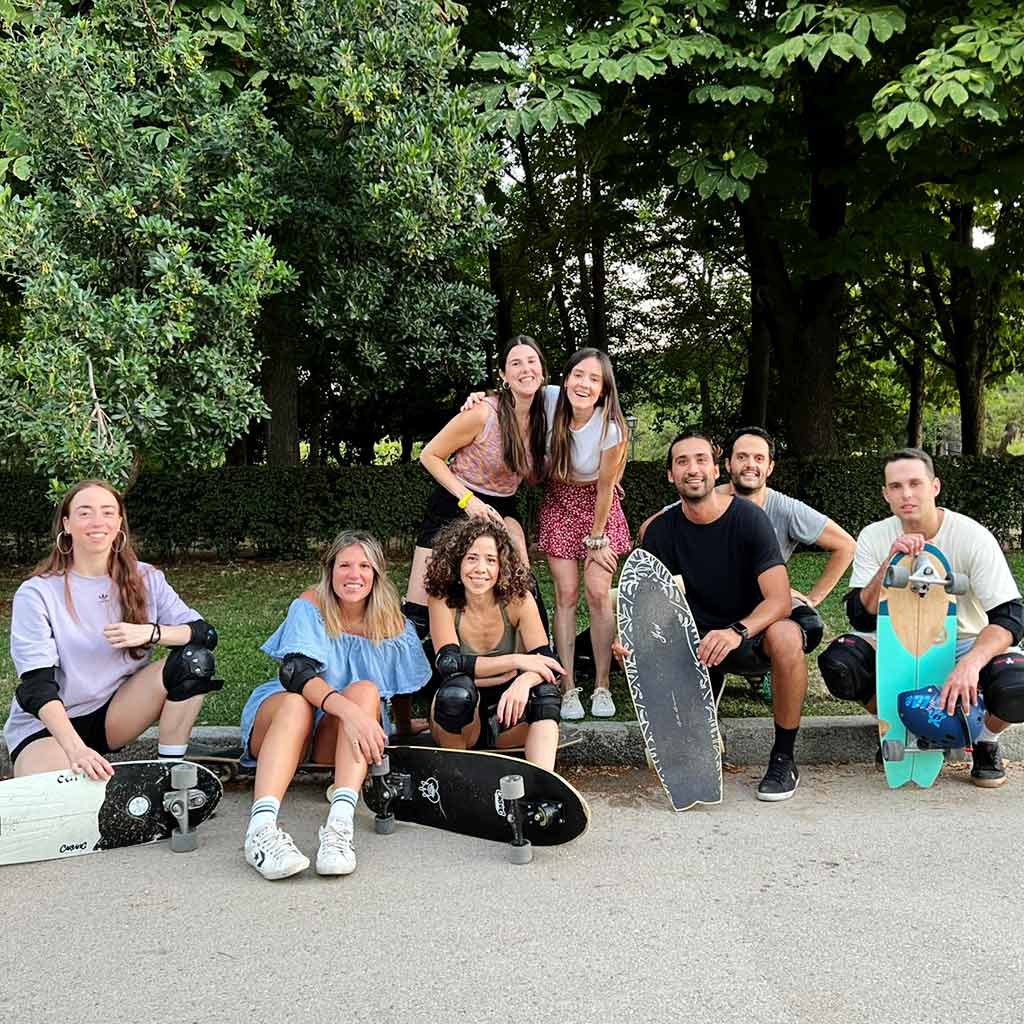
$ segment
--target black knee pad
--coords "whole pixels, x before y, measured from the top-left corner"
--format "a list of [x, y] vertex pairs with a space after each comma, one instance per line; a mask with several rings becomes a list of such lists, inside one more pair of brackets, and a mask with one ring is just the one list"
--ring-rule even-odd
[[984, 697], [987, 710], [993, 715], [1009, 723], [1017, 723], [1024, 722], [1024, 655], [1016, 652], [1007, 652], [993, 658], [980, 672], [979, 685]]
[[467, 675], [457, 675], [449, 678], [438, 688], [433, 705], [433, 719], [445, 732], [458, 733], [472, 722], [478, 701], [478, 692], [475, 683]]
[[827, 688], [832, 695], [841, 700], [853, 700], [865, 704], [875, 697], [876, 689], [875, 650], [864, 638], [850, 634], [844, 634], [833, 641], [817, 659], [818, 665]]
[[805, 653], [809, 653], [816, 649], [822, 640], [824, 632], [824, 623], [816, 609], [803, 603], [795, 605], [789, 618], [799, 625], [803, 634], [803, 649]]
[[556, 722], [560, 721], [561, 706], [561, 692], [555, 684], [545, 681], [531, 688], [525, 712], [525, 721], [531, 724], [535, 722], [549, 720]]
[[167, 694], [167, 699], [172, 702], [180, 702], [195, 696], [218, 690], [223, 687], [223, 680], [215, 678], [215, 657], [208, 647], [193, 643], [180, 647], [173, 648], [164, 665], [162, 678]]

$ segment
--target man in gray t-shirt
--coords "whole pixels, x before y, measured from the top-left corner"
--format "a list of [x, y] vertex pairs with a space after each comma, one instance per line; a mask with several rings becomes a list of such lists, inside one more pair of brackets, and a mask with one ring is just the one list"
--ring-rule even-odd
[[[835, 587], [853, 560], [856, 544], [854, 538], [832, 520], [803, 502], [769, 488], [767, 482], [774, 468], [775, 445], [773, 439], [760, 427], [745, 427], [736, 431], [726, 440], [723, 451], [729, 482], [718, 486], [721, 492], [741, 496], [760, 506], [767, 515], [776, 533], [784, 560], [788, 562], [798, 545], [815, 545], [831, 554], [819, 578], [805, 595], [793, 592], [798, 597], [816, 608]], [[640, 527], [641, 538], [653, 516]]]

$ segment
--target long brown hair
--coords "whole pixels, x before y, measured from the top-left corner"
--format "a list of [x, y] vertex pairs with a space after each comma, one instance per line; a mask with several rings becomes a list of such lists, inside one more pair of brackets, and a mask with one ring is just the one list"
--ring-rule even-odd
[[[561, 388], [553, 417], [550, 453], [546, 475], [550, 479], [565, 481], [571, 480], [573, 444], [570, 428], [572, 420], [572, 409], [567, 396], [566, 384], [573, 369], [585, 359], [596, 358], [602, 369], [602, 390], [596, 404], [595, 413], [600, 410], [603, 418], [602, 439], [607, 435], [609, 423], [614, 422], [618, 428], [621, 443], [628, 439], [628, 431], [618, 398], [613, 369], [607, 354], [598, 349], [587, 347], [579, 350], [570, 357], [564, 368]], [[625, 462], [625, 448], [621, 462]]]
[[333, 589], [333, 573], [335, 561], [340, 552], [353, 545], [361, 546], [373, 569], [374, 581], [366, 603], [364, 618], [367, 639], [376, 644], [401, 635], [406, 627], [398, 593], [387, 573], [386, 562], [382, 547], [372, 534], [361, 530], [345, 530], [340, 532], [321, 557], [321, 579], [315, 589], [318, 604], [329, 636], [336, 639], [343, 631], [339, 597]]
[[[83, 490], [90, 487], [101, 487], [114, 497], [117, 503], [125, 543], [118, 547], [115, 539], [108, 556], [107, 572], [116, 587], [123, 621], [138, 624], [149, 622], [148, 588], [138, 566], [138, 560], [133, 548], [123, 497], [110, 483], [100, 479], [87, 479], [78, 482], [66, 493], [55, 513], [53, 527], [54, 544], [49, 553], [32, 571], [32, 577], [63, 576], [65, 602], [71, 616], [78, 621], [71, 594], [68, 574], [73, 565], [73, 551], [65, 554], [57, 543], [64, 530], [64, 518], [69, 517], [73, 499]], [[141, 659], [149, 654], [146, 648], [129, 648], [131, 658]]]
[[[510, 471], [522, 477], [537, 479], [541, 475], [545, 454], [547, 428], [543, 397], [544, 386], [548, 383], [548, 372], [544, 356], [535, 340], [527, 335], [517, 335], [510, 339], [502, 351], [500, 358], [501, 368], [505, 369], [511, 349], [521, 345], [528, 346], [538, 355], [542, 373], [542, 379], [530, 407], [526, 445], [520, 434], [515, 413], [515, 399], [510, 388], [506, 386], [498, 388], [498, 407], [497, 412], [502, 441], [503, 458], [506, 466]], [[527, 457], [527, 450], [532, 464], [532, 470]]]

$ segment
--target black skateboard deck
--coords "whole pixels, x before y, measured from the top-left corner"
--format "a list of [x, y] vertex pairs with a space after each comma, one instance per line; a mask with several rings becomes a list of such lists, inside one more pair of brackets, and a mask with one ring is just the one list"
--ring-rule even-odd
[[697, 658], [699, 636], [685, 597], [664, 565], [647, 551], [636, 549], [626, 560], [619, 580], [618, 611], [621, 644], [632, 652], [625, 660], [625, 670], [649, 760], [677, 811], [699, 804], [718, 804], [722, 797], [721, 742], [717, 719], [717, 707], [708, 670]]
[[103, 783], [67, 770], [30, 775], [0, 783], [0, 865], [61, 858], [172, 839], [173, 850], [195, 849], [194, 828], [212, 815], [224, 791], [216, 775], [202, 766], [168, 761], [115, 762], [113, 778]]
[[[525, 761], [499, 753], [407, 746], [388, 747], [385, 765], [372, 766], [363, 787], [363, 799], [376, 816], [377, 831], [384, 833], [392, 831], [394, 819], [497, 842], [515, 842], [514, 817], [521, 819], [522, 839], [536, 846], [560, 845], [576, 839], [588, 829], [590, 815], [587, 803], [574, 787], [558, 775]], [[521, 777], [523, 797], [516, 798], [503, 783], [507, 776]]]
[[[234, 746], [224, 748], [191, 743], [186, 754], [187, 760], [206, 766], [216, 773], [222, 781], [229, 782], [241, 777], [248, 777], [255, 774], [255, 766], [241, 764], [242, 746]], [[438, 749], [428, 731], [414, 736], [399, 736], [394, 738], [397, 745]], [[578, 730], [563, 727], [560, 732], [558, 750], [577, 745], [583, 741], [583, 733]], [[334, 765], [330, 763], [304, 762], [298, 766], [298, 771], [323, 773], [334, 771]], [[523, 757], [526, 748], [519, 746], [492, 751], [514, 757]]]

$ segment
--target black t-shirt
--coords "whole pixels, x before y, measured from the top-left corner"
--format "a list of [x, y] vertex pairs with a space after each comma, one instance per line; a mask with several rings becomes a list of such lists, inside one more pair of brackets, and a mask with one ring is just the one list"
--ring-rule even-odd
[[785, 565], [775, 532], [766, 514], [753, 502], [734, 498], [726, 512], [710, 524], [694, 524], [686, 518], [680, 505], [669, 509], [652, 522], [645, 533], [642, 547], [660, 559], [671, 573], [682, 575], [688, 602], [701, 635], [712, 629], [724, 628], [747, 615], [764, 599], [757, 578], [772, 566]]

